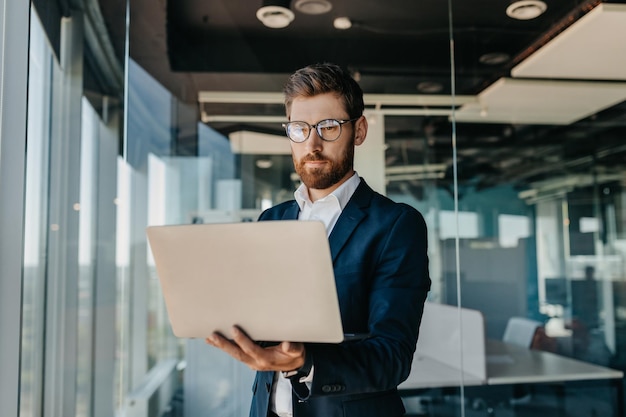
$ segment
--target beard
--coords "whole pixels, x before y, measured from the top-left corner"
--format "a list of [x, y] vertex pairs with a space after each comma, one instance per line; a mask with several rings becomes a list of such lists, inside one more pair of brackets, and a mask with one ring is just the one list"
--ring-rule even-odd
[[[326, 158], [323, 154], [319, 153], [309, 154], [305, 156], [298, 161], [294, 160], [294, 166], [297, 173], [300, 177], [303, 183], [310, 189], [326, 189], [331, 187], [336, 184], [346, 176], [353, 168], [354, 150], [354, 136], [349, 144], [345, 149], [345, 151], [338, 160], [333, 160]], [[322, 168], [307, 169], [304, 164], [308, 161], [325, 161], [328, 163]]]

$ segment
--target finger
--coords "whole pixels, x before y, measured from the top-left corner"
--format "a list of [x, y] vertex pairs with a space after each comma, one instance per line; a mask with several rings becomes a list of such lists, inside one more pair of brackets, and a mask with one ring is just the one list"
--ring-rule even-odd
[[286, 354], [290, 356], [299, 356], [303, 349], [303, 345], [302, 343], [290, 342], [286, 341], [281, 343], [281, 350]]
[[217, 344], [220, 343], [220, 339], [225, 339], [218, 331], [214, 332], [210, 335], [205, 338], [205, 342], [210, 345], [218, 347], [217, 346]]
[[242, 355], [246, 356], [248, 366], [256, 370], [270, 370], [283, 369], [280, 365], [286, 358], [290, 358], [292, 354], [287, 355], [282, 350], [282, 343], [277, 345], [265, 348], [261, 347], [248, 336], [243, 329], [235, 325], [232, 331], [233, 337], [233, 341], [241, 350]]
[[215, 332], [207, 338], [207, 343], [224, 351], [230, 355], [238, 359], [242, 360], [242, 353], [240, 348], [234, 343], [219, 333]]
[[233, 336], [233, 340], [238, 346], [242, 351], [251, 356], [257, 356], [263, 353], [264, 349], [254, 342], [242, 329], [237, 326], [234, 326], [232, 332]]
[[295, 347], [293, 343], [286, 341], [281, 343], [281, 349], [284, 353], [289, 354], [290, 354], [295, 351]]

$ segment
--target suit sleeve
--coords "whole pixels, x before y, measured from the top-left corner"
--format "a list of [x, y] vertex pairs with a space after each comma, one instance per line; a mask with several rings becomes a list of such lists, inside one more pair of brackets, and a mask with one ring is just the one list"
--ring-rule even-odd
[[366, 288], [357, 302], [365, 304], [362, 312], [370, 337], [364, 340], [344, 342], [338, 345], [324, 344], [307, 344], [307, 352], [313, 356], [314, 376], [309, 396], [340, 394], [344, 395], [393, 390], [409, 376], [425, 301], [430, 287], [428, 268], [426, 223], [418, 211], [407, 206], [391, 222], [380, 226], [369, 244], [359, 236], [352, 237], [366, 242], [364, 247], [356, 249], [363, 252], [361, 260], [353, 263], [352, 271], [335, 277], [348, 283], [348, 292], [356, 293], [357, 286]]

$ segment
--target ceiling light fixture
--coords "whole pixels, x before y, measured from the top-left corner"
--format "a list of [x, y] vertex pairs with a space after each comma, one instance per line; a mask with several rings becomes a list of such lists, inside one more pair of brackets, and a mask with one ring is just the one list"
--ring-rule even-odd
[[510, 57], [507, 53], [499, 52], [494, 52], [492, 53], [488, 53], [484, 54], [479, 57], [479, 62], [486, 65], [499, 65], [509, 61]]
[[506, 14], [510, 17], [514, 19], [521, 20], [528, 20], [533, 19], [539, 16], [545, 12], [547, 8], [547, 6], [545, 2], [538, 0], [517, 0], [519, 1], [514, 1], [508, 6], [506, 10]]
[[262, 7], [257, 10], [256, 15], [259, 20], [267, 27], [272, 28], [283, 28], [289, 25], [294, 19], [294, 13], [289, 8], [289, 0], [264, 0]]
[[327, 0], [296, 0], [294, 4], [294, 8], [298, 11], [305, 14], [316, 15], [323, 14], [329, 12], [332, 8], [332, 4]]
[[259, 159], [257, 160], [256, 161], [256, 166], [261, 169], [268, 169], [272, 167], [273, 165], [273, 161], [269, 159]]
[[336, 29], [341, 30], [346, 30], [352, 27], [352, 23], [350, 19], [347, 17], [338, 17], [334, 19], [333, 24]]
[[422, 93], [427, 94], [435, 94], [440, 92], [443, 90], [443, 86], [441, 83], [433, 81], [425, 81], [417, 84], [417, 90]]

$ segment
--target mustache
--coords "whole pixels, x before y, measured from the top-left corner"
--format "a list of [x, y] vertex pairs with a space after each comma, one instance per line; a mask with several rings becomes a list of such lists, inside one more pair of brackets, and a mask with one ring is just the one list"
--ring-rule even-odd
[[322, 155], [318, 153], [314, 153], [316, 154], [309, 154], [301, 158], [301, 162], [316, 161], [326, 161], [327, 159]]

